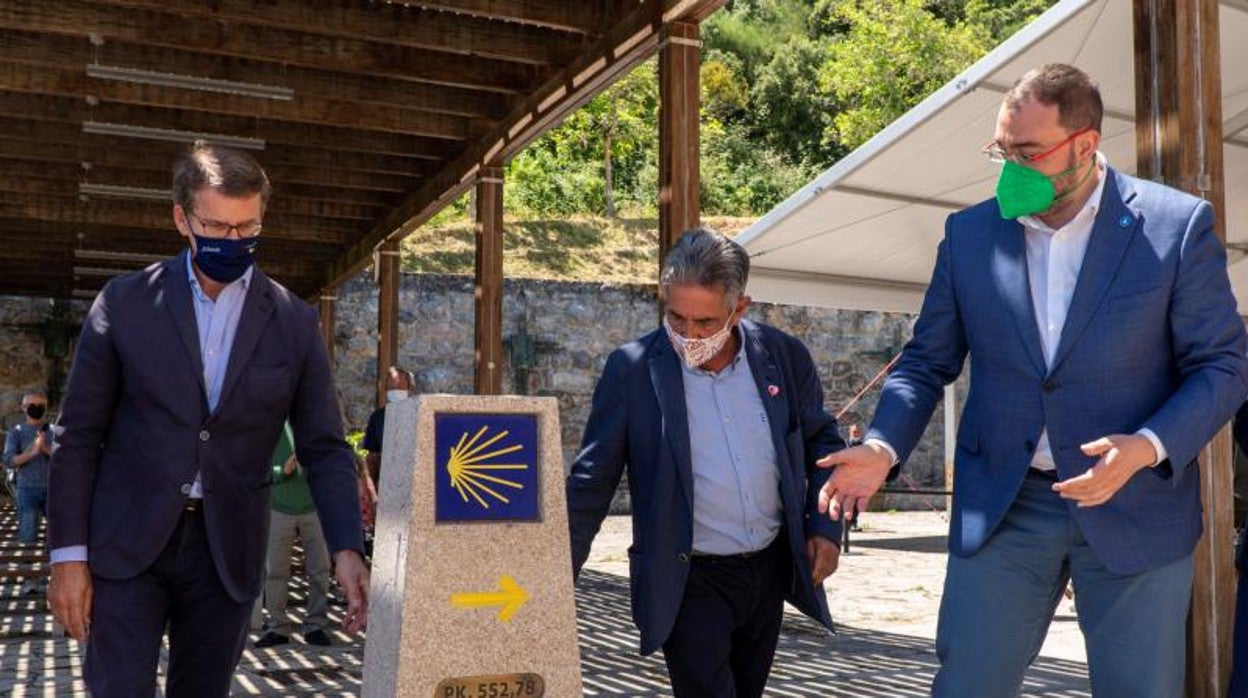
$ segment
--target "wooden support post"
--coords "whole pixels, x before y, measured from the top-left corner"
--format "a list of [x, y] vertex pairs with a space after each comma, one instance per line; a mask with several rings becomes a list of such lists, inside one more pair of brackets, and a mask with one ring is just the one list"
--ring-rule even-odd
[[[1225, 243], [1225, 216], [1218, 0], [1134, 0], [1137, 173], [1207, 199], [1216, 210], [1216, 233]], [[1232, 556], [1233, 521], [1231, 437], [1229, 427], [1221, 430], [1200, 454], [1201, 493], [1204, 507], [1204, 534], [1197, 547], [1188, 643], [1187, 694], [1188, 698], [1213, 698], [1224, 696], [1229, 682], [1231, 635], [1234, 620], [1235, 578]]]
[[476, 184], [475, 268], [475, 321], [474, 390], [477, 395], [501, 395], [503, 246], [503, 170], [501, 166], [482, 167]]
[[399, 240], [384, 242], [377, 251], [375, 260], [378, 290], [378, 342], [377, 365], [377, 405], [385, 406], [387, 376], [388, 368], [397, 364], [398, 350], [398, 311], [400, 276], [400, 253]]
[[699, 26], [693, 23], [675, 22], [664, 25], [664, 36], [659, 58], [660, 103], [659, 108], [660, 136], [659, 155], [659, 263], [661, 268], [664, 257], [682, 233], [698, 225], [700, 220], [699, 189], [699, 171], [700, 53]]
[[334, 289], [326, 288], [318, 298], [318, 312], [322, 337], [329, 359], [331, 368], [336, 369], [335, 362], [335, 342], [334, 338], [336, 317], [335, 315], [337, 295]]

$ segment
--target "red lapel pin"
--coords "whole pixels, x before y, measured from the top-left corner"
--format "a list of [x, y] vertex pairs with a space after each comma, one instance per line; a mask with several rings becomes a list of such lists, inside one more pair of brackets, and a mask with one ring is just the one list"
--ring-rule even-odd
[[780, 388], [775, 385], [768, 385], [767, 390], [771, 397], [777, 397], [780, 393]]

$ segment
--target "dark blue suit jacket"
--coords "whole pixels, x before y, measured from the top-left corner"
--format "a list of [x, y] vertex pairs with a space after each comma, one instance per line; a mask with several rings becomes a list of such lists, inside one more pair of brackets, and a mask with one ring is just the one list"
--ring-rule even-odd
[[988, 540], [1018, 493], [1042, 430], [1047, 428], [1059, 477], [1066, 480], [1085, 472], [1097, 459], [1083, 454], [1079, 445], [1103, 436], [1149, 428], [1168, 450], [1168, 461], [1137, 473], [1106, 504], [1069, 510], [1100, 561], [1114, 573], [1132, 574], [1164, 565], [1191, 553], [1202, 530], [1197, 454], [1244, 401], [1248, 378], [1244, 330], [1228, 280], [1225, 251], [1214, 233], [1212, 206], [1194, 196], [1108, 170], [1098, 212], [1051, 368], [1046, 365], [1030, 293], [1023, 227], [1016, 220], [1002, 220], [995, 200], [950, 215], [915, 333], [886, 382], [868, 437], [890, 442], [903, 462], [919, 438], [944, 385], [956, 378], [969, 352], [970, 388], [957, 436], [950, 552], [970, 556]]
[[166, 544], [182, 512], [189, 487], [198, 472], [202, 477], [206, 531], [217, 571], [230, 595], [240, 602], [256, 598], [262, 585], [270, 507], [271, 457], [287, 417], [293, 426], [298, 457], [305, 470], [331, 551], [363, 548], [354, 455], [344, 438], [331, 372], [314, 309], [256, 269], [248, 290], [216, 410], [209, 414], [194, 310], [183, 255], [111, 281], [96, 298], [79, 337], [52, 456], [49, 498], [49, 548], [86, 545], [92, 573], [110, 579], [129, 579], [149, 567]]
[[[641, 652], [647, 655], [660, 647], [669, 635], [682, 601], [688, 572], [693, 532], [693, 480], [681, 365], [665, 333], [659, 329], [611, 353], [595, 391], [581, 451], [566, 482], [574, 574], [582, 568], [623, 473], [627, 470], [632, 503], [633, 543], [629, 550], [633, 618], [641, 633]], [[824, 410], [822, 388], [808, 351], [797, 339], [769, 326], [742, 319], [740, 324], [751, 369], [767, 412], [780, 471], [784, 521], [793, 565], [789, 601], [805, 614], [832, 628], [824, 591], [813, 586], [805, 551], [806, 536], [818, 534], [840, 543], [840, 525], [816, 513], [817, 494], [830, 473], [813, 465], [818, 458], [844, 447], [834, 419]]]

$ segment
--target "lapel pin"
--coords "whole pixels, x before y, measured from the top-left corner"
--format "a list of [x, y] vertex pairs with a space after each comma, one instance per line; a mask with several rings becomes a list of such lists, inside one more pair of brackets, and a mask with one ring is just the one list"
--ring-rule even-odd
[[771, 397], [777, 397], [780, 393], [780, 388], [775, 385], [768, 385], [767, 390]]
[[1123, 214], [1118, 220], [1119, 227], [1124, 228], [1128, 228], [1132, 225], [1134, 221], [1133, 217], [1129, 214]]

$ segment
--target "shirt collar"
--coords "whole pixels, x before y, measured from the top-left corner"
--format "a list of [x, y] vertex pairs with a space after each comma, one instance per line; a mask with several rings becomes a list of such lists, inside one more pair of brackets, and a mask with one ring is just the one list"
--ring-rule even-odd
[[[194, 294], [201, 300], [209, 298], [203, 291], [192, 265], [192, 250], [188, 247], [185, 254], [185, 263], [188, 281]], [[249, 266], [240, 278], [226, 285], [227, 288], [235, 284], [240, 284], [244, 290], [248, 289], [255, 268], [254, 264]]]
[[[1084, 220], [1093, 220], [1098, 213], [1106, 181], [1109, 175], [1107, 157], [1099, 150], [1096, 156], [1096, 165], [1099, 170], [1099, 182], [1079, 212], [1063, 228]], [[1052, 228], [1036, 216], [1028, 216], [1018, 217], [1019, 222], [1030, 229], [1049, 234], [1056, 233], [1057, 229]]]

